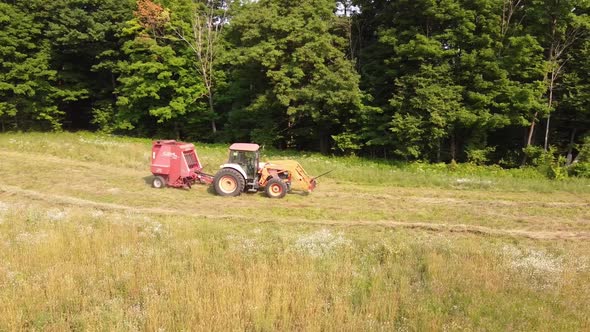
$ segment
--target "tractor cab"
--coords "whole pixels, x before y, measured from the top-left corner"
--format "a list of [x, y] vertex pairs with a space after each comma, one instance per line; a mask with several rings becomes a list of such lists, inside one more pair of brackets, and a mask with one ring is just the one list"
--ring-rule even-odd
[[249, 191], [253, 192], [257, 191], [259, 187], [258, 183], [259, 179], [259, 145], [250, 143], [233, 143], [229, 149], [229, 157], [227, 162], [221, 166], [214, 180], [214, 184], [217, 192], [221, 195], [228, 196], [234, 196], [244, 191]]
[[235, 143], [230, 146], [230, 152], [227, 164], [239, 165], [243, 171], [245, 175], [246, 180], [254, 179], [255, 180], [257, 179], [259, 168], [259, 147], [257, 144], [243, 143]]

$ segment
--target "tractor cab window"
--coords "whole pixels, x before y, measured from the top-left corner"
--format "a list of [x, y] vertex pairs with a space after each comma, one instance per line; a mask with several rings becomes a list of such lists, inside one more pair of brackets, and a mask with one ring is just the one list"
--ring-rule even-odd
[[229, 163], [234, 163], [239, 165], [243, 167], [247, 174], [249, 178], [254, 178], [257, 171], [258, 157], [258, 152], [246, 151], [230, 151]]

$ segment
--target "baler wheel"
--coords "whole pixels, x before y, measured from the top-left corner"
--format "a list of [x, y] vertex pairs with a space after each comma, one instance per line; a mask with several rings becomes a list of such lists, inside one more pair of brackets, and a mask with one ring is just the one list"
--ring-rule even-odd
[[287, 184], [283, 181], [282, 180], [277, 178], [272, 178], [274, 179], [269, 180], [266, 186], [265, 191], [268, 197], [271, 198], [283, 198], [286, 194], [288, 190]]
[[245, 185], [245, 181], [243, 176], [237, 171], [233, 169], [229, 168], [225, 168], [220, 170], [216, 175], [214, 179], [214, 185], [216, 193], [221, 196], [237, 196], [244, 191]]
[[161, 176], [155, 176], [152, 181], [152, 187], [157, 189], [161, 189], [165, 187], [166, 187], [166, 180]]

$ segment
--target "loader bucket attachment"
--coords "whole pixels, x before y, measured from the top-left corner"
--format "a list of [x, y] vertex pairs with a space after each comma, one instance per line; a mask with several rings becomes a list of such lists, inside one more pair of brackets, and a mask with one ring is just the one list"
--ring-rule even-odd
[[317, 183], [316, 183], [315, 179], [308, 175], [300, 163], [294, 160], [274, 160], [267, 163], [273, 165], [270, 167], [279, 169], [286, 170], [290, 173], [291, 179], [291, 189], [305, 191], [313, 191], [315, 188]]

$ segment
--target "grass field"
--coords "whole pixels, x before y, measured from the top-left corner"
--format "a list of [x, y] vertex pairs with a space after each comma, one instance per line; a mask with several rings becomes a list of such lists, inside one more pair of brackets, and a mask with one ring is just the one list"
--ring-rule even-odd
[[[590, 331], [590, 181], [578, 179], [551, 182], [530, 169], [508, 171], [464, 165], [398, 165], [355, 158], [331, 158], [310, 154], [264, 150], [267, 159], [297, 158], [312, 175], [333, 169], [311, 195], [292, 194], [281, 200], [271, 200], [260, 194], [245, 194], [235, 198], [220, 198], [203, 185], [187, 189], [151, 189], [149, 167], [151, 141], [80, 133], [56, 134], [2, 134], [0, 138], [0, 331], [27, 330], [132, 330], [167, 331], [190, 330], [330, 330], [445, 331], [468, 330], [505, 331]], [[226, 158], [226, 146], [197, 144], [198, 152], [209, 174]]]

